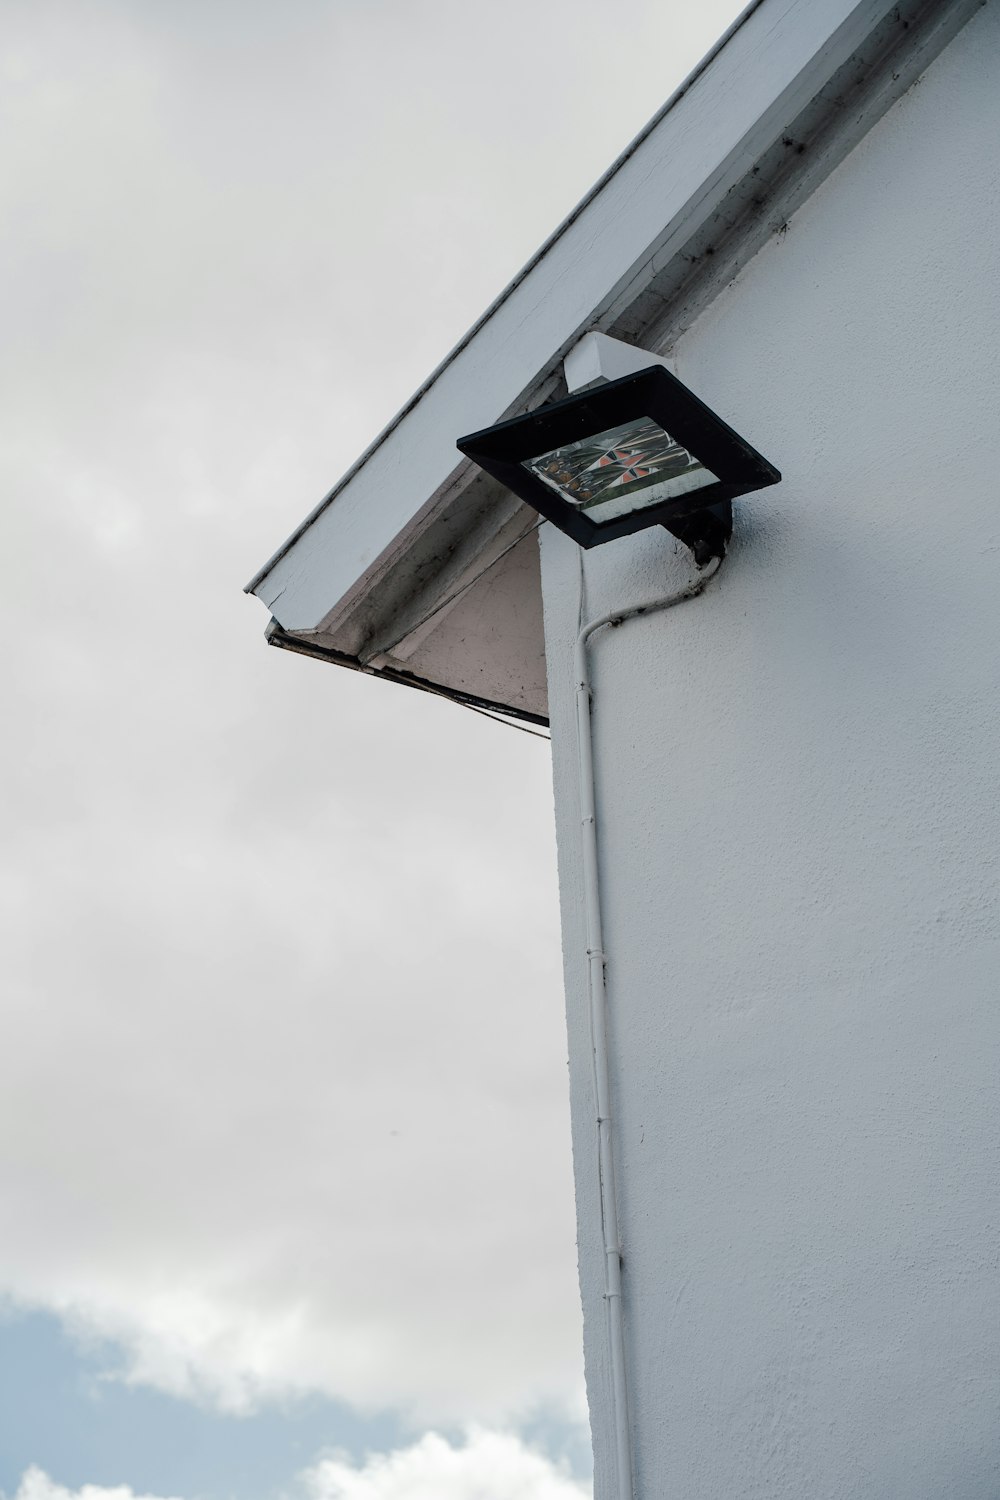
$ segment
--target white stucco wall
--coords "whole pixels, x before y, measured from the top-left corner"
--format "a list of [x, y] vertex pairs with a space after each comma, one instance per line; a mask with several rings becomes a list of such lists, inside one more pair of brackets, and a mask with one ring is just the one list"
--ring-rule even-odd
[[[1000, 1490], [1000, 1368], [997, 868], [1000, 822], [996, 792], [1000, 672], [1000, 306], [1000, 4], [993, 0], [681, 342], [679, 375], [783, 469], [784, 483], [742, 503], [731, 558], [700, 600], [602, 635], [593, 646], [599, 815], [638, 1496], [686, 1500], [792, 1496], [799, 1500], [994, 1500]], [[546, 526], [542, 552], [565, 944], [582, 1282], [599, 1500], [612, 1495], [599, 1220], [580, 890], [571, 653], [579, 611], [578, 549]], [[586, 553], [587, 616], [668, 589], [686, 577], [688, 560], [663, 530]]]

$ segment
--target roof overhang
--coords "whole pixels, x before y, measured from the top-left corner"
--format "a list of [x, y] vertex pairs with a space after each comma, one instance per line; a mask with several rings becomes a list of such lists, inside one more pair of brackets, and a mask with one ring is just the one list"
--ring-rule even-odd
[[666, 351], [923, 71], [985, 0], [754, 0], [705, 59], [329, 494], [247, 586], [272, 612], [271, 643], [530, 719], [545, 720], [546, 700], [535, 515], [465, 459], [457, 462], [456, 438], [565, 394], [561, 363], [583, 334], [593, 329], [653, 350]]

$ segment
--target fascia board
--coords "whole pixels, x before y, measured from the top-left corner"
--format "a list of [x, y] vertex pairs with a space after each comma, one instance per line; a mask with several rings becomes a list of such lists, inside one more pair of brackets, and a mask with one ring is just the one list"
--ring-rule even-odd
[[447, 358], [424, 388], [247, 589], [263, 600], [286, 631], [313, 631], [370, 586], [456, 483], [455, 437], [491, 424], [509, 412], [531, 404], [530, 395], [576, 340], [628, 291], [632, 296], [671, 252], [694, 234], [768, 147], [895, 7], [893, 0], [762, 0], [742, 15], [724, 44], [676, 95], [466, 339]]

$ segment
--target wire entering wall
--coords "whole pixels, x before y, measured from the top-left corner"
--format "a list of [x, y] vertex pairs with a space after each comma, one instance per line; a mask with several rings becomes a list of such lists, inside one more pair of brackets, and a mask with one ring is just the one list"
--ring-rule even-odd
[[551, 742], [551, 735], [541, 730], [532, 728], [513, 719], [506, 718], [501, 714], [492, 712], [469, 702], [457, 699], [451, 694], [430, 684], [422, 684], [423, 690], [480, 715], [500, 725]]

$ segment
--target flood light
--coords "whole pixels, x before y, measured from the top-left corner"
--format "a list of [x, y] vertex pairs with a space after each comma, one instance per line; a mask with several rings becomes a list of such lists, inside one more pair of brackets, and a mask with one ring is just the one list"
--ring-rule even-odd
[[780, 473], [668, 371], [657, 364], [460, 439], [457, 448], [585, 548], [661, 523], [691, 547], [700, 563], [722, 553], [731, 531], [731, 500], [737, 496], [779, 482]]

